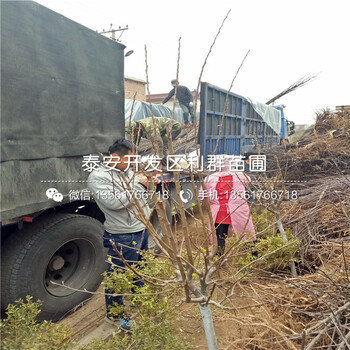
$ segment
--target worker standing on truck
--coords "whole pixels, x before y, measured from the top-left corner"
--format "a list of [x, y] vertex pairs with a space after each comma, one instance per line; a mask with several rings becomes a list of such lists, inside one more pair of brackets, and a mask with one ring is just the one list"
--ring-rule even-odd
[[187, 87], [180, 85], [179, 84], [178, 80], [175, 79], [171, 81], [171, 86], [172, 84], [173, 88], [169, 93], [167, 97], [162, 101], [162, 104], [165, 104], [170, 98], [174, 96], [175, 92], [175, 88], [176, 90], [176, 97], [183, 112], [184, 123], [189, 125], [189, 115], [191, 115], [191, 119], [192, 125], [194, 122], [194, 109], [193, 96], [191, 92]]
[[[114, 251], [111, 241], [113, 242], [126, 261], [130, 264], [136, 264], [140, 259], [139, 251], [148, 250], [148, 236], [149, 234], [144, 225], [137, 217], [137, 208], [132, 193], [138, 191], [144, 193], [148, 188], [149, 184], [146, 177], [137, 177], [128, 166], [131, 157], [135, 155], [132, 151], [132, 145], [130, 141], [123, 139], [117, 141], [109, 147], [109, 156], [106, 161], [102, 164], [89, 175], [88, 182], [88, 187], [92, 194], [98, 206], [105, 215], [105, 220], [104, 225], [105, 229], [103, 237], [104, 242], [104, 246], [108, 248], [109, 262], [108, 274], [112, 273], [112, 266], [122, 269], [126, 266], [120, 256]], [[105, 298], [107, 315], [106, 321], [119, 326], [126, 331], [131, 330], [131, 321], [124, 312], [116, 318], [111, 315], [110, 308], [116, 304], [123, 305], [123, 300], [122, 296], [111, 296], [113, 291], [106, 289], [106, 294]], [[150, 214], [150, 210], [146, 200], [140, 199], [138, 202], [143, 208], [146, 217], [148, 218]], [[142, 286], [142, 281], [137, 281], [135, 285]], [[136, 198], [145, 198], [142, 194]]]
[[181, 123], [169, 118], [163, 117], [149, 117], [133, 122], [127, 122], [125, 126], [125, 130], [126, 134], [130, 140], [133, 140], [134, 145], [138, 145], [142, 137], [151, 141], [158, 149], [158, 156], [164, 159], [168, 154], [168, 130], [171, 130], [171, 137], [173, 141], [178, 137], [181, 132]]

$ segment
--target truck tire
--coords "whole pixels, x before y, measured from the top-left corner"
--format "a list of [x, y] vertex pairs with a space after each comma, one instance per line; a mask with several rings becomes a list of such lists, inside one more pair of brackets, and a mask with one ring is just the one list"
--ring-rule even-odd
[[[103, 245], [103, 225], [95, 219], [83, 215], [67, 214], [55, 214], [43, 218], [19, 231], [13, 233], [5, 243], [2, 256], [1, 277], [2, 306], [13, 303], [20, 298], [24, 299], [27, 295], [31, 295], [34, 300], [40, 300], [42, 304], [41, 312], [38, 317], [38, 321], [47, 320], [57, 321], [67, 314], [78, 304], [91, 297], [89, 293], [82, 292], [79, 290], [95, 291], [99, 286], [102, 280], [102, 273], [106, 268], [106, 251]], [[58, 283], [58, 285], [50, 283], [52, 281]]]

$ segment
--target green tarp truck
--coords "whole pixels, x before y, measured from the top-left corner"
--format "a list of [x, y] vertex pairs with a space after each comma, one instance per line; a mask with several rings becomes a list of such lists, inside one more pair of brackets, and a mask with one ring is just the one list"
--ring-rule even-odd
[[32, 1], [3, 1], [1, 5], [1, 224], [2, 228], [1, 281], [1, 296], [2, 308], [29, 294], [43, 302], [40, 318], [57, 320], [91, 295], [80, 290], [95, 291], [100, 284], [105, 267], [105, 251], [102, 244], [103, 216], [94, 202], [80, 196], [69, 196], [74, 192], [83, 193], [89, 173], [83, 170], [83, 157], [106, 150], [113, 141], [124, 136], [124, 46]]

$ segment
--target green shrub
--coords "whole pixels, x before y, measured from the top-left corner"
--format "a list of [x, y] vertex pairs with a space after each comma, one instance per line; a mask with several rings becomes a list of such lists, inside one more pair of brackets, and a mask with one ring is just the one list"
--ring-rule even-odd
[[[168, 300], [169, 295], [174, 292], [172, 286], [166, 286], [162, 287], [149, 283], [145, 283], [143, 287], [136, 287], [133, 282], [141, 278], [135, 273], [129, 270], [125, 270], [115, 269], [113, 273], [108, 276], [105, 272], [105, 279], [103, 283], [106, 288], [113, 291], [117, 294], [125, 294], [124, 299], [125, 308], [118, 306], [111, 308], [111, 313], [116, 316], [123, 312], [128, 312], [129, 306], [137, 306], [141, 312], [141, 316], [146, 317], [150, 317], [154, 316], [170, 307]], [[147, 276], [148, 280], [156, 284], [160, 284], [162, 280], [169, 280], [173, 278], [172, 267], [166, 259], [156, 258], [152, 252], [142, 252], [143, 260], [133, 267], [136, 271], [145, 276]]]
[[247, 255], [238, 259], [238, 263], [244, 266], [249, 264], [254, 261], [257, 261], [252, 266], [270, 270], [280, 269], [284, 269], [290, 266], [290, 261], [298, 261], [295, 257], [299, 246], [299, 241], [295, 239], [289, 228], [285, 229], [285, 230], [289, 243], [285, 243], [282, 237], [277, 230], [276, 226], [274, 223], [274, 215], [265, 209], [260, 210], [259, 213], [256, 209], [252, 209], [252, 215], [254, 224], [257, 233], [259, 233], [256, 243], [248, 243], [245, 245], [247, 249]]
[[34, 350], [43, 350], [70, 349], [72, 345], [72, 341], [70, 339], [70, 333], [67, 326], [56, 326], [50, 322], [36, 323], [35, 319], [40, 312], [41, 303], [32, 301], [32, 297], [28, 296], [27, 295], [25, 303], [21, 298], [16, 304], [12, 304], [7, 307], [7, 318], [0, 321], [1, 337], [1, 349], [6, 350], [23, 350], [27, 349]]
[[175, 321], [180, 321], [176, 313], [175, 303], [181, 293], [181, 287], [175, 288], [173, 284], [161, 286], [162, 280], [169, 280], [173, 279], [173, 269], [168, 260], [160, 258], [156, 258], [151, 252], [143, 252], [143, 260], [137, 266], [133, 265], [136, 271], [147, 277], [153, 283], [146, 283], [141, 287], [135, 287], [133, 282], [141, 277], [129, 270], [122, 271], [117, 269], [109, 276], [105, 275], [104, 285], [107, 289], [112, 290], [117, 294], [125, 294], [124, 299], [125, 307], [116, 306], [111, 309], [111, 313], [117, 317], [122, 313], [130, 314], [130, 306], [137, 306], [138, 314], [133, 327], [133, 334], [121, 336], [121, 331], [117, 331], [114, 335], [112, 339], [106, 342], [102, 341], [94, 341], [82, 349], [87, 350], [110, 350], [114, 349], [123, 350], [188, 350], [192, 349], [184, 339], [180, 339], [174, 330]]
[[174, 332], [174, 327], [171, 321], [163, 321], [159, 323], [153, 320], [149, 320], [137, 325], [133, 333], [122, 336], [122, 331], [119, 331], [114, 334], [113, 338], [108, 341], [96, 340], [93, 341], [88, 345], [80, 349], [82, 350], [161, 350], [189, 350], [193, 349], [185, 341], [180, 339]]

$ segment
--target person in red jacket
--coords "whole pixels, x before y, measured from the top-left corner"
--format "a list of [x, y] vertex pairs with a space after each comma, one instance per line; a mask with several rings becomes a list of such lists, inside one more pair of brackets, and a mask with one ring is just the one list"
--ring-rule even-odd
[[[218, 244], [218, 255], [221, 256], [225, 250], [225, 239], [235, 233], [237, 238], [252, 241], [256, 241], [255, 231], [250, 212], [250, 206], [244, 198], [245, 187], [250, 181], [249, 177], [242, 172], [232, 171], [230, 167], [232, 156], [222, 155], [225, 157], [224, 166], [222, 169], [209, 176], [205, 179], [207, 191], [209, 196], [210, 206], [215, 228]], [[213, 193], [217, 195], [209, 195]]]

